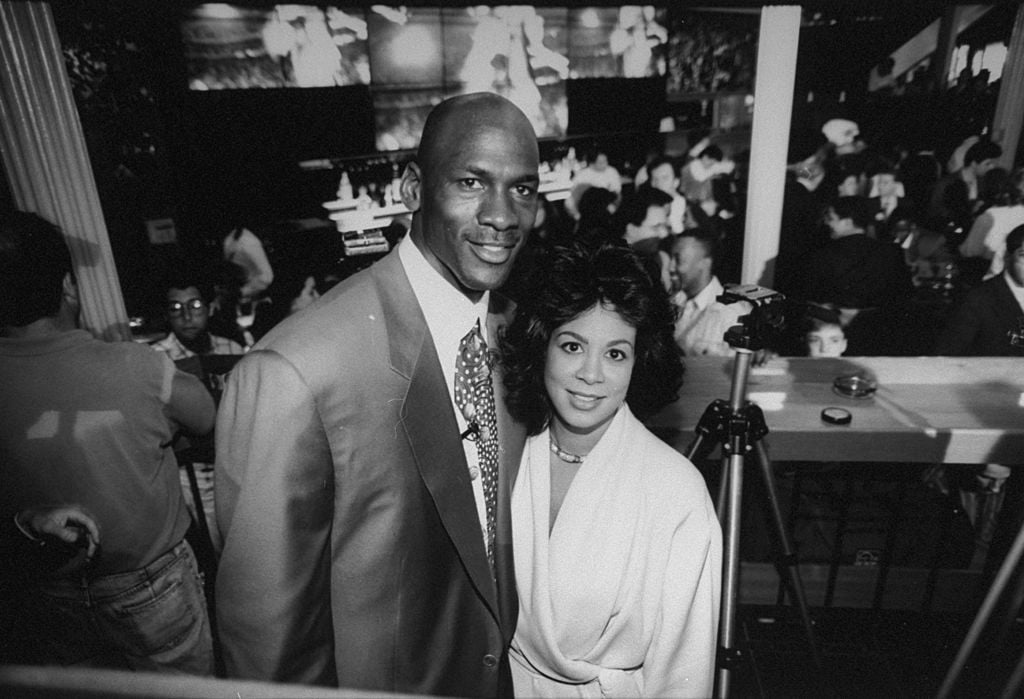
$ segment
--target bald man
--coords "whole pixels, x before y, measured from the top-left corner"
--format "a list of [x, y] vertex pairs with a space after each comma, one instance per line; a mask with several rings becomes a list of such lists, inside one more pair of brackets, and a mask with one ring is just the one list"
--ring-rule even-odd
[[276, 681], [448, 696], [504, 696], [512, 694], [506, 651], [515, 627], [517, 605], [512, 566], [508, 501], [524, 441], [524, 429], [505, 414], [500, 377], [495, 377], [499, 466], [496, 516], [489, 536], [477, 444], [452, 394], [460, 339], [479, 321], [486, 341], [493, 348], [511, 309], [494, 290], [503, 284], [535, 218], [538, 183], [538, 149], [531, 123], [509, 100], [480, 92], [445, 100], [428, 116], [416, 159], [407, 166], [401, 185], [402, 200], [413, 213], [410, 233], [386, 258], [346, 280], [266, 335], [233, 371], [218, 413], [216, 498], [225, 545], [216, 585], [219, 632], [229, 675]]

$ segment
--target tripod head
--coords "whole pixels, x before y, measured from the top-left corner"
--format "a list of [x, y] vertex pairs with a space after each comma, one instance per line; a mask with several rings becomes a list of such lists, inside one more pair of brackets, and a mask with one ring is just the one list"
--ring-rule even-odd
[[753, 351], [764, 349], [768, 346], [771, 335], [782, 327], [784, 322], [782, 307], [785, 296], [779, 292], [752, 284], [730, 284], [725, 287], [724, 293], [717, 298], [720, 303], [727, 304], [744, 301], [752, 305], [752, 311], [748, 314], [740, 317], [741, 324], [729, 328], [725, 334], [724, 339], [734, 349], [742, 349]]

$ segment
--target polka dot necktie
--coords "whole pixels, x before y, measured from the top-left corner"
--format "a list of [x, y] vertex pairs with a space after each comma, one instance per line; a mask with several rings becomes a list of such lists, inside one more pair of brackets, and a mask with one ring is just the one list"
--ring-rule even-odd
[[486, 509], [486, 540], [488, 561], [494, 571], [494, 550], [498, 467], [498, 446], [495, 404], [487, 345], [482, 335], [479, 320], [461, 341], [456, 366], [456, 375], [454, 391], [456, 404], [464, 416], [476, 443]]

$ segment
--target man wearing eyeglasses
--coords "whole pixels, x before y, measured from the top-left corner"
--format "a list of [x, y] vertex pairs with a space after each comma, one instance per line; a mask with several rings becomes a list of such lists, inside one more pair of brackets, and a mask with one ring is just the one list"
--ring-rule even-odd
[[[166, 312], [171, 331], [167, 336], [151, 345], [156, 349], [164, 352], [184, 370], [199, 374], [203, 379], [216, 378], [214, 393], [218, 396], [222, 388], [220, 375], [207, 374], [199, 366], [191, 367], [184, 366], [182, 360], [208, 355], [242, 355], [246, 350], [233, 340], [215, 335], [208, 331], [209, 313], [208, 293], [203, 293], [208, 287], [198, 276], [184, 268], [170, 280], [166, 295]], [[215, 521], [214, 470], [211, 441], [210, 456], [187, 459], [192, 463], [206, 521], [212, 525]], [[180, 476], [186, 501], [194, 516], [198, 517], [187, 472], [181, 471]], [[208, 526], [210, 541], [214, 551], [219, 554], [222, 543], [216, 526]]]
[[214, 335], [208, 331], [209, 313], [208, 295], [200, 291], [207, 286], [185, 270], [170, 282], [166, 295], [166, 312], [171, 331], [165, 338], [154, 343], [154, 348], [168, 353], [171, 359], [175, 361], [199, 355], [217, 354], [224, 355], [243, 354], [245, 350], [242, 346], [232, 340]]

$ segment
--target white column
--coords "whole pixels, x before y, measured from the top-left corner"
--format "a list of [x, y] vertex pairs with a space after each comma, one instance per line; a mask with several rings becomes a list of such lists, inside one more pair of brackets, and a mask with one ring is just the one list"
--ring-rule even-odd
[[992, 137], [1004, 150], [999, 164], [1006, 169], [1012, 169], [1024, 121], [1024, 3], [1017, 10], [1000, 85], [1000, 89], [994, 115]]
[[741, 281], [771, 287], [774, 280], [774, 265], [778, 250], [796, 66], [801, 14], [800, 6], [767, 6], [762, 8], [759, 34], [747, 208]]
[[96, 336], [110, 340], [131, 339], [123, 298], [82, 130], [72, 95], [49, 3], [0, 0], [0, 160], [11, 188], [15, 205], [22, 210], [34, 212], [62, 227], [74, 262], [82, 303], [82, 324]]

